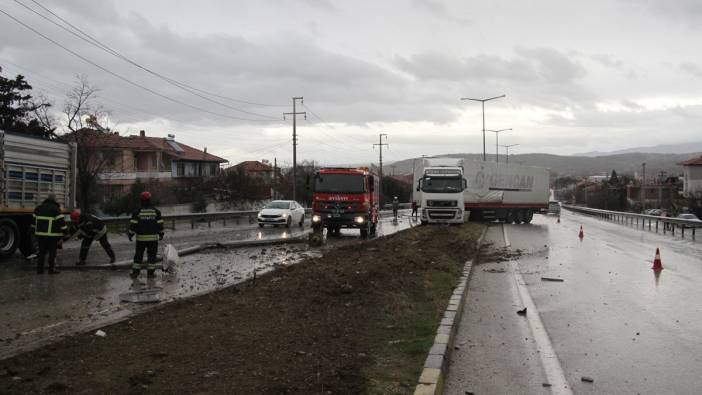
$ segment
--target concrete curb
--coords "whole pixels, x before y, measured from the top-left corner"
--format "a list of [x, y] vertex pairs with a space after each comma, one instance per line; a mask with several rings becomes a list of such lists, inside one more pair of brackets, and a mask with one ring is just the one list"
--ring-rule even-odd
[[462, 313], [466, 298], [468, 284], [472, 271], [473, 264], [477, 258], [481, 246], [487, 232], [487, 225], [476, 243], [476, 252], [474, 257], [465, 263], [463, 273], [449, 300], [448, 304], [436, 333], [435, 340], [429, 352], [413, 395], [438, 395], [443, 393], [443, 383], [448, 370], [451, 352], [454, 347], [455, 337]]

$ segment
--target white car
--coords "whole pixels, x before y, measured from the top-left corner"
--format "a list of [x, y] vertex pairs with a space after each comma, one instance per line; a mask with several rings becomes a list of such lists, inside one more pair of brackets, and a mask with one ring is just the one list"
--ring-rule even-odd
[[701, 220], [695, 215], [691, 213], [682, 213], [684, 214], [680, 214], [675, 218], [679, 219], [683, 219], [699, 223], [699, 225], [679, 225], [683, 228], [695, 228], [702, 227], [702, 220]]
[[302, 228], [304, 225], [304, 219], [305, 209], [296, 202], [289, 200], [275, 200], [267, 204], [259, 213], [257, 218], [259, 227], [262, 227], [267, 224], [272, 225], [284, 225], [289, 228], [292, 224], [297, 224]]

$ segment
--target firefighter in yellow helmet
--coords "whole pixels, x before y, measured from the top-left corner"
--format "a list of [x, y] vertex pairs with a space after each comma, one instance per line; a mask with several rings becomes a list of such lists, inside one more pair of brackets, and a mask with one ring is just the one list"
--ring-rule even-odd
[[151, 192], [145, 192], [140, 193], [141, 207], [133, 212], [130, 222], [128, 237], [131, 242], [136, 235], [136, 250], [131, 275], [132, 279], [138, 277], [143, 266], [144, 251], [147, 255], [147, 277], [151, 278], [155, 277], [156, 262], [158, 247], [158, 242], [163, 239], [163, 220], [161, 217], [161, 212], [151, 204]]

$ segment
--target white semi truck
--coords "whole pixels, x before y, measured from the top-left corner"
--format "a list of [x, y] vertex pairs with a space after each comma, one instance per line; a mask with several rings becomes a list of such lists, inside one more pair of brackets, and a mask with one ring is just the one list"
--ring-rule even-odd
[[509, 223], [529, 223], [532, 219], [534, 213], [546, 211], [548, 207], [549, 197], [549, 174], [548, 169], [521, 165], [502, 163], [472, 161], [464, 163], [465, 177], [467, 181], [467, 186], [463, 193], [465, 210], [469, 212], [470, 220], [485, 220], [496, 219]]
[[418, 207], [422, 224], [431, 223], [465, 223], [464, 197], [463, 193], [467, 182], [464, 177], [463, 160], [454, 158], [423, 158], [417, 167], [416, 162], [414, 168], [412, 201], [416, 203]]
[[77, 151], [75, 145], [35, 138], [20, 134], [14, 134], [0, 130], [0, 259], [12, 256], [18, 248], [26, 255], [31, 254], [33, 247], [33, 240], [31, 229], [33, 210], [52, 192], [66, 213], [75, 206], [76, 168]]

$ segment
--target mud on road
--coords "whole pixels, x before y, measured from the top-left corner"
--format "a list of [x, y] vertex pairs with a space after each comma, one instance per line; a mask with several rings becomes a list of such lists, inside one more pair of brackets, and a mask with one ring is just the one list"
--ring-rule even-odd
[[377, 240], [353, 242], [324, 252], [323, 257], [311, 257], [295, 265], [282, 267], [257, 279], [206, 295], [165, 305], [128, 320], [102, 329], [108, 335], [100, 337], [90, 333], [77, 335], [48, 346], [0, 362], [0, 393], [44, 393], [59, 392], [82, 393], [245, 393], [249, 394], [314, 393], [411, 393], [444, 308], [465, 262], [474, 254], [475, 241], [481, 232], [480, 226], [468, 224], [458, 227], [420, 227]]

